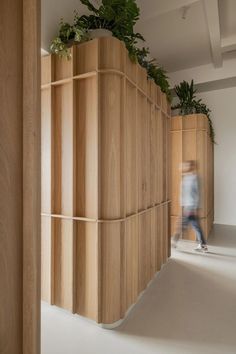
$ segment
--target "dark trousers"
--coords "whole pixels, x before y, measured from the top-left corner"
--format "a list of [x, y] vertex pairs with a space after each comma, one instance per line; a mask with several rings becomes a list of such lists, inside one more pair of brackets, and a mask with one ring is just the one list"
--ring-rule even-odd
[[197, 241], [202, 245], [206, 245], [206, 242], [200, 225], [198, 217], [196, 215], [189, 213], [190, 214], [186, 213], [188, 214], [184, 214], [182, 218], [181, 217], [178, 223], [177, 230], [177, 231], [174, 237], [174, 240], [176, 243], [179, 239], [183, 231], [186, 230], [189, 225], [191, 225], [194, 230], [196, 234]]

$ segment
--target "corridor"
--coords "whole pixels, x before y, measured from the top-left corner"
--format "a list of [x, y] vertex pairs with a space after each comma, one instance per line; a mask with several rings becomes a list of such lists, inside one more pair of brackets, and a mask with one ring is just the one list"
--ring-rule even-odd
[[155, 354], [236, 354], [236, 227], [231, 226], [215, 225], [209, 240], [209, 254], [197, 253], [193, 251], [195, 244], [181, 240], [177, 250], [172, 250], [172, 256], [168, 263], [156, 277], [123, 324], [115, 330], [105, 330], [86, 320], [76, 315], [72, 315], [60, 309], [44, 304], [42, 306], [42, 354]]

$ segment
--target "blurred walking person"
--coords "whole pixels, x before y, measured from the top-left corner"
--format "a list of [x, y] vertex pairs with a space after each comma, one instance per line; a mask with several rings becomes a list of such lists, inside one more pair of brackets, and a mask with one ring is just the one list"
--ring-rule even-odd
[[207, 252], [208, 250], [206, 242], [199, 222], [198, 213], [200, 197], [199, 188], [198, 177], [196, 171], [196, 162], [192, 160], [191, 161], [187, 161], [183, 164], [182, 173], [182, 178], [180, 196], [180, 204], [182, 208], [182, 214], [179, 220], [177, 225], [176, 232], [173, 238], [173, 246], [176, 247], [180, 237], [185, 229], [186, 230], [189, 225], [191, 225], [195, 232], [198, 245], [194, 250], [199, 251]]

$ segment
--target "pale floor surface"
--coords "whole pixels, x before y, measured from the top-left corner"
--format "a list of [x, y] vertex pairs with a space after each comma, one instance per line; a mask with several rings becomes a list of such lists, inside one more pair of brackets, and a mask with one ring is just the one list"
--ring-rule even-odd
[[59, 309], [43, 304], [42, 309], [42, 354], [195, 354], [236, 354], [236, 227], [217, 225], [212, 236], [209, 241], [209, 254], [199, 254], [193, 251], [193, 243], [180, 242], [177, 251], [173, 251], [173, 256], [152, 283], [139, 302], [134, 308], [122, 326], [115, 330], [105, 330], [88, 321]]

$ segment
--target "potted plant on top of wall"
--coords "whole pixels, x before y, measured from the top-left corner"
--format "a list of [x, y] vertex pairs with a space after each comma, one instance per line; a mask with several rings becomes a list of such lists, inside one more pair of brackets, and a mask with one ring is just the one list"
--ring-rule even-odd
[[192, 79], [190, 84], [184, 80], [184, 81], [180, 83], [181, 84], [175, 86], [174, 90], [179, 100], [179, 102], [175, 105], [171, 107], [172, 111], [177, 109], [181, 115], [188, 115], [197, 113], [201, 113], [207, 115], [210, 131], [210, 136], [213, 143], [215, 143], [215, 134], [214, 129], [210, 115], [211, 111], [201, 99], [196, 100], [196, 95], [195, 95], [197, 90], [194, 87], [194, 82]]
[[59, 34], [52, 42], [50, 48], [51, 52], [60, 56], [70, 58], [70, 53], [69, 48], [75, 43], [86, 41], [95, 37], [108, 36], [112, 35], [125, 43], [127, 49], [131, 60], [138, 63], [147, 70], [147, 76], [154, 81], [167, 96], [168, 100], [171, 101], [171, 96], [170, 87], [166, 73], [163, 67], [160, 67], [155, 59], [149, 60], [149, 49], [144, 47], [140, 48], [139, 41], [144, 41], [143, 36], [139, 33], [134, 32], [134, 27], [139, 18], [140, 12], [135, 0], [100, 0], [100, 6], [96, 7], [93, 4], [90, 0], [80, 0], [88, 9], [92, 14], [79, 16], [78, 12], [75, 12], [74, 20], [72, 25], [61, 21], [60, 25]]
[[59, 34], [52, 42], [50, 48], [51, 52], [63, 56], [69, 57], [69, 53], [68, 48], [74, 43], [102, 36], [113, 36], [123, 41], [130, 53], [132, 47], [137, 44], [137, 40], [145, 41], [141, 34], [134, 32], [134, 26], [138, 19], [140, 11], [135, 0], [102, 0], [101, 5], [97, 8], [88, 0], [80, 0], [88, 9], [92, 14], [79, 16], [77, 12], [75, 13], [74, 20], [72, 25], [61, 21], [60, 25]]

